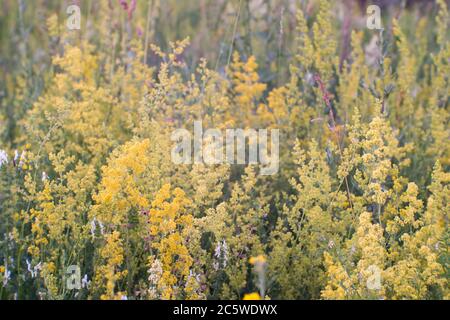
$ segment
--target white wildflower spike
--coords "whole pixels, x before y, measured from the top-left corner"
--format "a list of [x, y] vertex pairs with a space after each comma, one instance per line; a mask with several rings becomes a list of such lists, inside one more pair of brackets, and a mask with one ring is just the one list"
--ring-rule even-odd
[[26, 259], [27, 269], [31, 274], [32, 272], [31, 264], [28, 259]]
[[331, 239], [328, 244], [328, 248], [331, 249], [334, 247], [334, 243]]
[[214, 256], [214, 257], [218, 260], [213, 263], [214, 270], [218, 270], [222, 264], [222, 267], [226, 267], [228, 260], [228, 248], [227, 244], [225, 240], [221, 242], [219, 241], [215, 249]]
[[221, 242], [219, 242], [216, 247], [215, 250], [214, 256], [217, 258], [220, 258], [221, 254]]
[[42, 265], [40, 261], [36, 266], [32, 267], [32, 266], [29, 260], [27, 258], [26, 262], [27, 266], [27, 269], [30, 273], [32, 278], [35, 278], [38, 274], [38, 272], [42, 269]]
[[148, 278], [149, 284], [148, 293], [151, 298], [158, 298], [158, 291], [157, 289], [158, 283], [161, 278], [163, 273], [162, 266], [161, 262], [157, 259], [154, 260], [150, 268], [147, 271], [149, 275]]
[[3, 286], [6, 286], [11, 279], [11, 273], [8, 269], [8, 267], [6, 264], [3, 278]]

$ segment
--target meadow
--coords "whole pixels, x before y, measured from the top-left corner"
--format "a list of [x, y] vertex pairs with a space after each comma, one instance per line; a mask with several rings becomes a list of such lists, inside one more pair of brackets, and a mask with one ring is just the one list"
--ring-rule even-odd
[[[450, 129], [450, 42], [448, 1], [377, 1], [381, 20], [371, 20], [367, 1], [291, 0], [97, 0], [1, 0], [0, 11], [0, 299], [48, 300], [67, 299], [138, 300], [257, 299], [449, 299]], [[197, 121], [220, 132], [237, 129], [279, 133], [277, 170], [264, 175], [264, 165], [255, 161], [227, 162], [173, 161], [174, 132], [191, 131]]]

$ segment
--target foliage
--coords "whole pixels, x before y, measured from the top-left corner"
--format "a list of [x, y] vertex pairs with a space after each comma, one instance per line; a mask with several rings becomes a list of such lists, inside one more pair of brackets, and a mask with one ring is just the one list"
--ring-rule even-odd
[[[449, 299], [448, 266], [450, 156], [449, 97], [450, 52], [448, 7], [443, 0], [430, 5], [435, 19], [408, 9], [391, 18], [393, 8], [386, 8], [382, 31], [361, 28], [356, 11], [350, 29], [334, 12], [341, 6], [332, 1], [303, 1], [297, 6], [288, 1], [217, 1], [182, 2], [138, 1], [136, 8], [105, 0], [92, 2], [83, 10], [81, 31], [65, 28], [65, 8], [55, 1], [6, 1], [0, 5], [0, 64], [3, 70], [0, 77], [0, 299]], [[271, 176], [260, 176], [258, 165], [203, 164], [177, 165], [171, 161], [171, 133], [178, 128], [191, 128], [197, 119], [207, 128], [257, 128], [280, 129], [280, 172]], [[67, 280], [70, 266], [80, 267], [80, 288], [72, 289]], [[220, 27], [220, 20], [236, 27]], [[48, 23], [33, 29], [42, 19]]]

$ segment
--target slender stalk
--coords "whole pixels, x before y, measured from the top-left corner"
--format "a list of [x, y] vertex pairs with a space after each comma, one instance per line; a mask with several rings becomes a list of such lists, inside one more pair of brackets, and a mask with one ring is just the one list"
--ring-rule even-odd
[[153, 17], [152, 13], [153, 5], [153, 0], [149, 0], [148, 2], [147, 15], [146, 27], [145, 34], [144, 56], [144, 60], [143, 63], [146, 64], [147, 62], [148, 52], [150, 33], [150, 29], [149, 31], [150, 25], [150, 21], [151, 21]]
[[234, 27], [232, 36], [229, 50], [227, 62], [227, 67], [228, 67], [230, 63], [233, 50], [234, 43], [235, 37], [237, 31], [237, 27], [240, 16], [242, 0], [240, 0], [239, 5], [238, 11], [236, 17]]

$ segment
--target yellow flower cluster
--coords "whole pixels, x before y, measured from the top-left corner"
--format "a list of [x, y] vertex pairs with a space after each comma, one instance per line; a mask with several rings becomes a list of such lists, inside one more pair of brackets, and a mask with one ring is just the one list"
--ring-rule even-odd
[[[404, 9], [393, 21], [383, 21], [384, 31], [360, 28], [360, 21], [343, 10], [347, 2], [320, 0], [302, 2], [295, 14], [293, 5], [284, 7], [279, 23], [256, 17], [274, 12], [251, 12], [256, 1], [248, 0], [248, 18], [229, 21], [230, 12], [240, 12], [233, 1], [225, 3], [219, 16], [235, 25], [230, 45], [213, 50], [204, 46], [224, 39], [223, 23], [217, 23], [221, 32], [209, 33], [211, 7], [207, 0], [196, 19], [181, 19], [175, 25], [170, 15], [157, 18], [156, 14], [197, 11], [194, 2], [137, 1], [135, 10], [126, 12], [120, 4], [106, 0], [94, 1], [81, 31], [68, 31], [54, 7], [43, 8], [38, 0], [23, 9], [16, 1], [6, 0], [6, 8], [26, 11], [27, 23], [0, 11], [0, 20], [16, 34], [0, 32], [0, 54], [6, 67], [0, 79], [0, 299], [332, 299], [449, 299], [448, 264], [450, 197], [449, 60], [448, 7], [444, 0], [429, 5], [439, 13], [433, 18]], [[204, 128], [280, 129], [279, 172], [271, 176], [258, 175], [261, 165], [199, 164], [175, 164], [171, 158], [174, 142], [170, 139], [175, 129], [191, 129], [195, 121], [201, 120]], [[46, 28], [32, 28], [34, 10], [47, 18]], [[173, 42], [173, 37], [188, 34], [193, 38]], [[342, 23], [334, 12], [344, 12]], [[207, 31], [197, 32], [200, 24]], [[167, 10], [176, 2], [176, 10]]]

